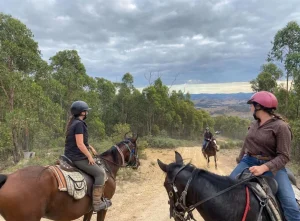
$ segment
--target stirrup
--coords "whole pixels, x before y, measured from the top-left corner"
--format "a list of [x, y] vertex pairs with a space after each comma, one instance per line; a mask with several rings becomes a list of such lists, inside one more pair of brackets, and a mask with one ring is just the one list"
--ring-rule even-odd
[[[107, 210], [109, 206], [110, 207], [112, 205], [112, 203], [110, 199], [107, 199], [107, 198], [102, 198], [102, 203], [100, 204], [100, 210]], [[101, 204], [103, 205], [102, 203], [104, 203], [105, 205], [104, 207], [101, 206]]]

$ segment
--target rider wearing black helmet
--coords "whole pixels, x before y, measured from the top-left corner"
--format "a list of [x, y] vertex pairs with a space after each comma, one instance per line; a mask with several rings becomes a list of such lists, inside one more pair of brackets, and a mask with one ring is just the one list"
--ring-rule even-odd
[[205, 133], [204, 134], [204, 138], [202, 148], [202, 150], [204, 150], [208, 142], [211, 140], [213, 136], [209, 129], [209, 127], [206, 127]]
[[85, 101], [75, 101], [71, 106], [70, 110], [72, 115], [67, 125], [66, 133], [65, 148], [65, 156], [72, 160], [75, 165], [81, 170], [94, 177], [93, 196], [93, 208], [95, 212], [96, 212], [102, 209], [105, 209], [111, 205], [111, 202], [108, 200], [102, 201], [101, 197], [103, 194], [106, 175], [104, 169], [96, 164], [94, 159], [91, 154], [88, 150], [89, 148], [95, 154], [97, 154], [96, 150], [88, 143], [88, 131], [86, 122], [84, 120], [87, 118], [88, 112], [90, 109]]

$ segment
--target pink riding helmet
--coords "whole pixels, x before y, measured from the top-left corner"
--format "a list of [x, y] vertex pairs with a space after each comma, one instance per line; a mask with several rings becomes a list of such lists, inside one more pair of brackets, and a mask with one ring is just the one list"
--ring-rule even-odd
[[249, 99], [251, 100], [248, 100], [247, 104], [253, 104], [251, 103], [255, 102], [266, 108], [274, 109], [276, 110], [278, 106], [278, 101], [274, 94], [271, 93], [266, 91], [261, 91], [256, 93]]

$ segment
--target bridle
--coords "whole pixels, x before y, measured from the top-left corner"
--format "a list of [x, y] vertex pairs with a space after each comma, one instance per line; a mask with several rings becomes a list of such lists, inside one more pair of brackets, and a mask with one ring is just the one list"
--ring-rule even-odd
[[[210, 200], [231, 190], [240, 185], [249, 181], [253, 179], [253, 177], [246, 178], [239, 182], [223, 190], [218, 192], [212, 196], [211, 196], [192, 205], [188, 206], [186, 200], [187, 193], [190, 186], [197, 171], [197, 170], [196, 166], [193, 170], [192, 173], [185, 186], [184, 191], [183, 190], [181, 194], [179, 194], [178, 189], [175, 184], [176, 177], [177, 177], [179, 173], [185, 169], [189, 164], [181, 166], [171, 181], [172, 182], [166, 182], [171, 186], [171, 190], [168, 192], [170, 208], [170, 217], [177, 218], [182, 221], [189, 221], [191, 220], [196, 221], [194, 217], [193, 216], [192, 211], [196, 209], [199, 206]], [[177, 209], [180, 208], [180, 211]]]
[[[130, 154], [128, 161], [126, 163], [125, 158], [123, 152], [121, 150], [118, 145], [114, 145], [118, 151], [121, 156], [122, 162], [122, 167], [133, 167], [133, 168], [138, 166], [138, 150], [136, 145], [134, 144], [128, 139], [128, 140], [122, 142], [126, 147], [128, 150]], [[130, 147], [126, 142], [127, 142], [133, 146], [135, 148], [131, 149]], [[135, 161], [133, 163], [132, 160], [133, 156], [135, 159]]]
[[[119, 164], [106, 159], [100, 155], [98, 157], [103, 160], [119, 167], [129, 167], [136, 168], [138, 165], [138, 150], [137, 145], [132, 142], [128, 139], [122, 142], [121, 143], [125, 145], [125, 146], [128, 150], [130, 154], [129, 158], [127, 162], [126, 163], [124, 154], [120, 148], [119, 145], [115, 145], [112, 147], [115, 147], [120, 155], [122, 160], [122, 164]], [[135, 161], [133, 163], [132, 160], [134, 157]], [[134, 146], [133, 147], [131, 150], [130, 145]], [[129, 142], [129, 146], [128, 144]]]
[[[171, 190], [168, 193], [169, 198], [170, 210], [170, 218], [173, 217], [174, 219], [177, 218], [182, 221], [195, 220], [193, 216], [192, 211], [193, 210], [189, 211], [188, 212], [189, 208], [186, 203], [186, 196], [190, 185], [193, 179], [194, 173], [195, 175], [196, 168], [194, 168], [194, 169], [191, 176], [188, 181], [183, 192], [182, 192], [179, 197], [178, 189], [175, 184], [175, 182], [177, 175], [187, 167], [187, 165], [184, 165], [177, 171], [171, 182], [166, 182], [171, 186]], [[177, 209], [180, 208], [180, 211]]]

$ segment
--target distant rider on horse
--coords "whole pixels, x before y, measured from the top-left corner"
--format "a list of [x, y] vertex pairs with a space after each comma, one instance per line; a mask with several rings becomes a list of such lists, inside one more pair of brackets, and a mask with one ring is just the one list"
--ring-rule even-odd
[[210, 142], [212, 140], [213, 136], [209, 129], [209, 127], [206, 127], [206, 129], [204, 135], [204, 139], [202, 149], [203, 152], [206, 147], [209, 141]]

